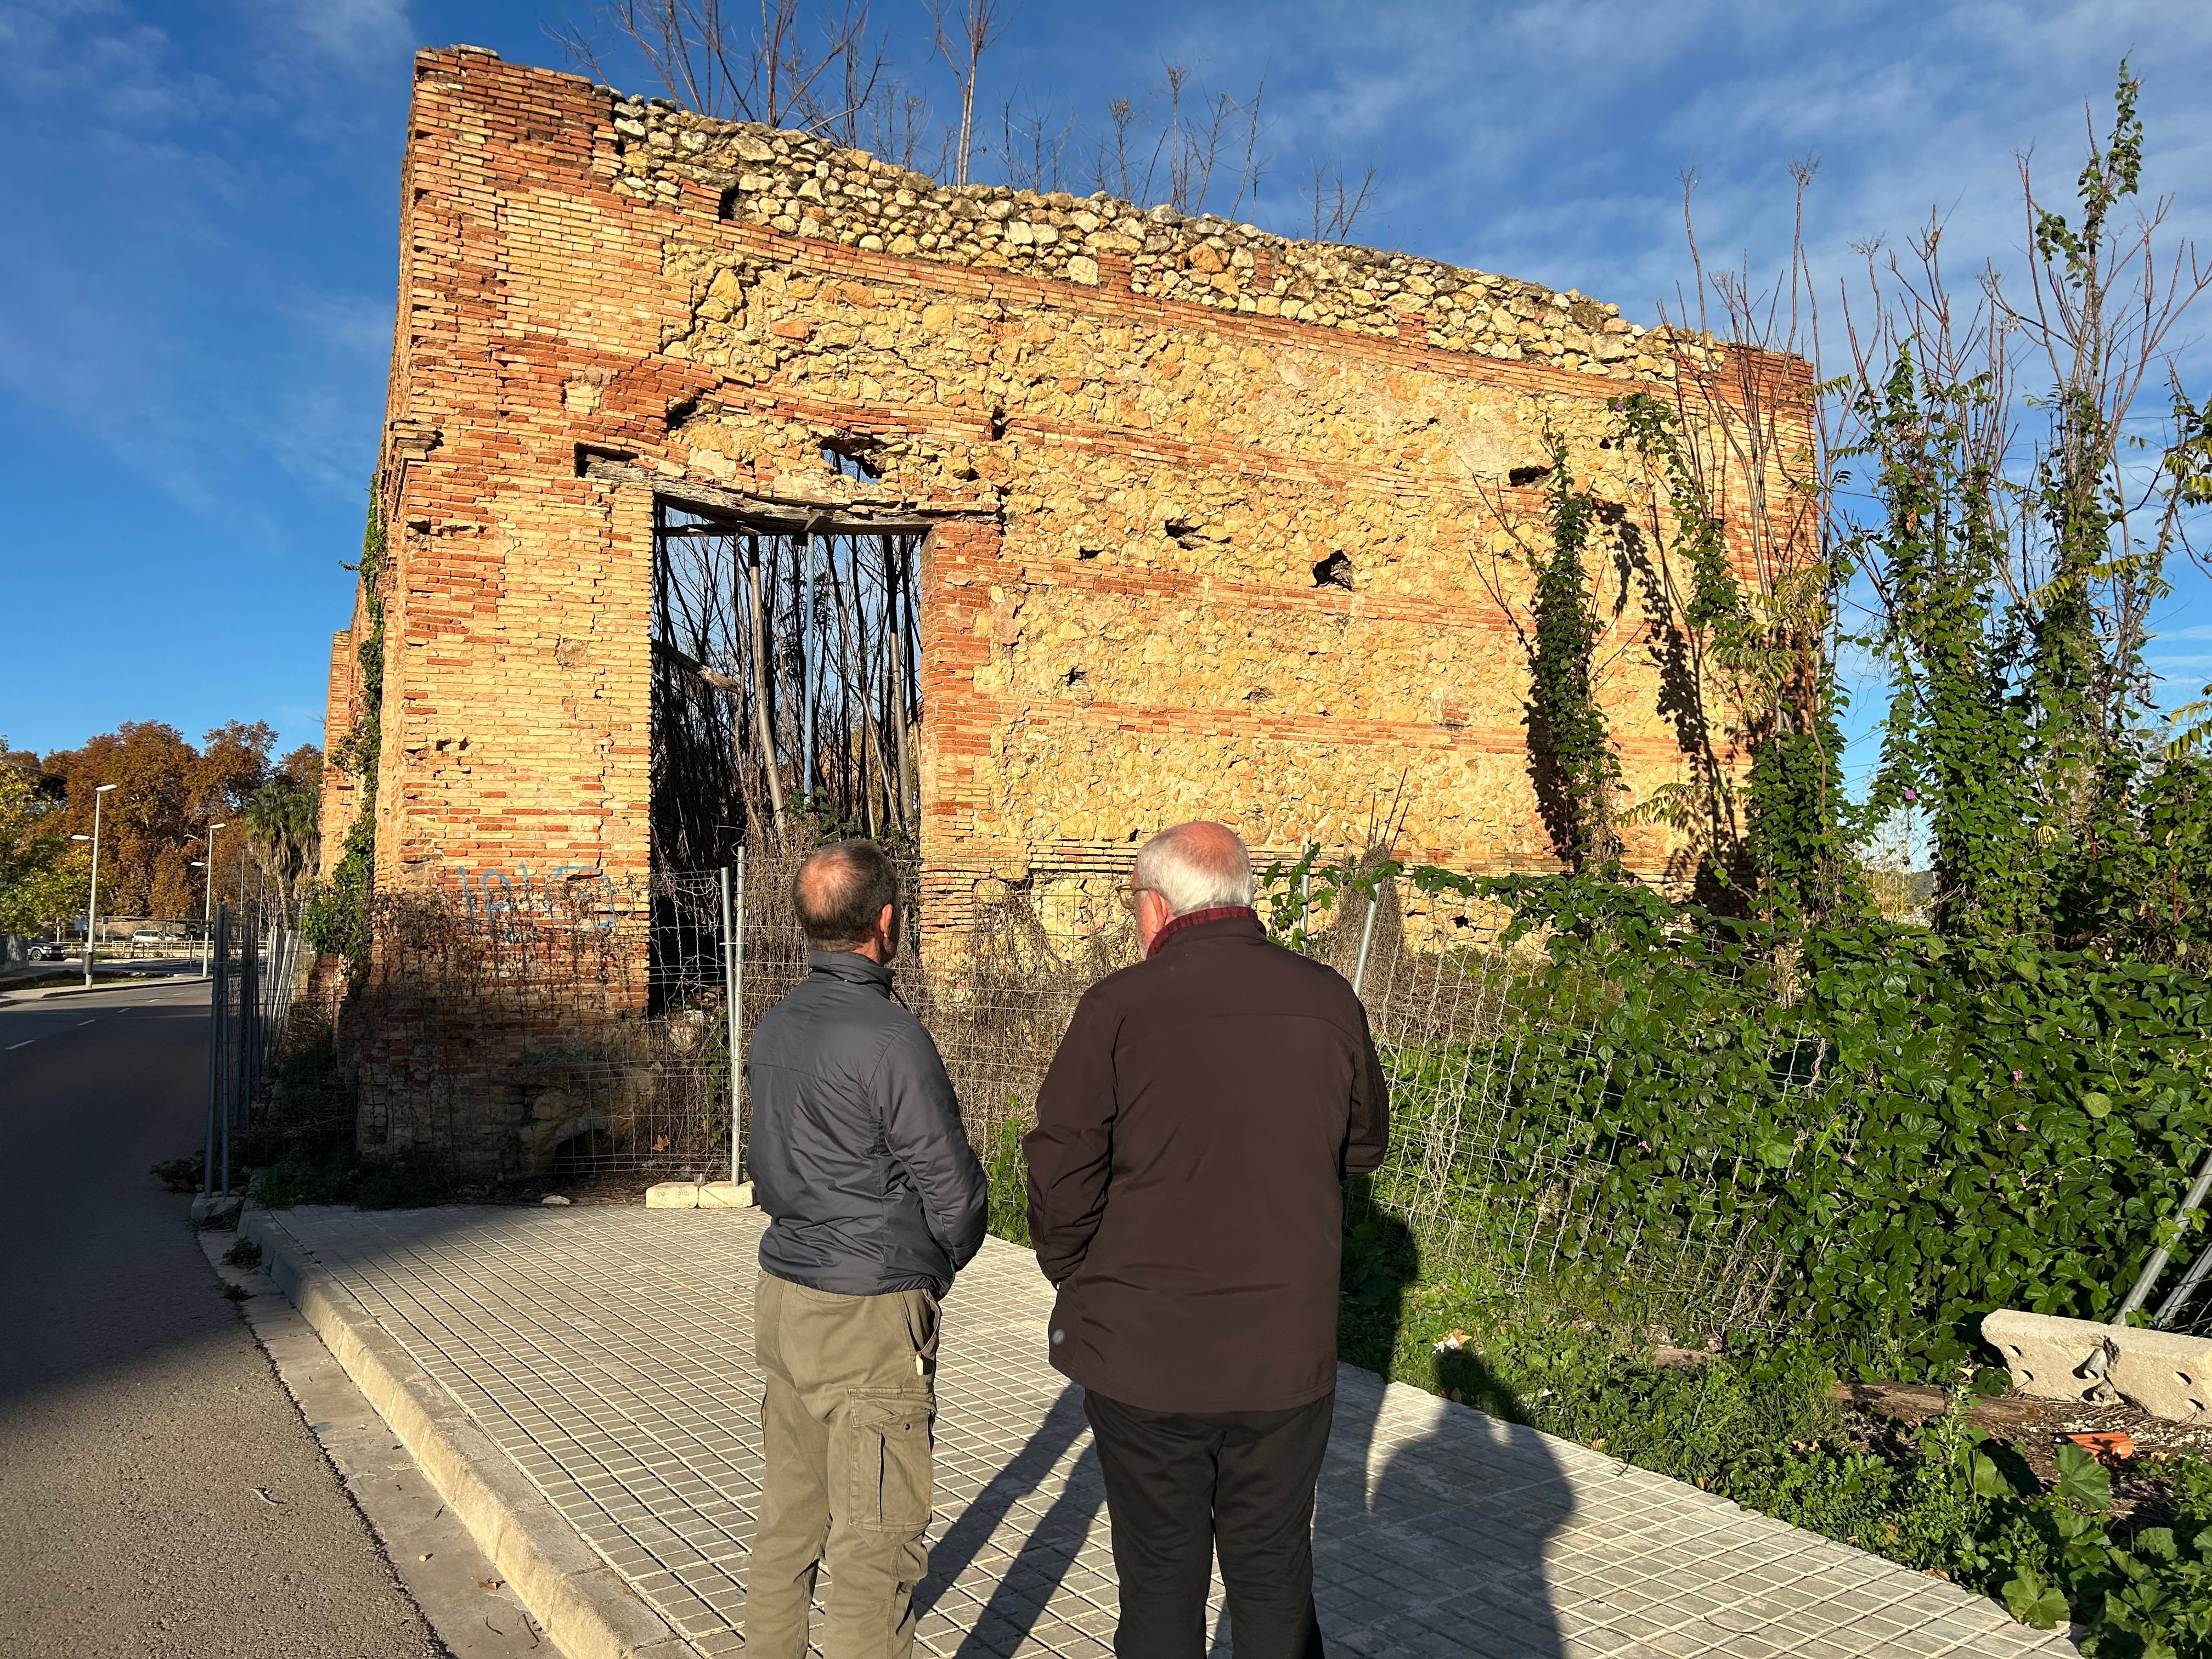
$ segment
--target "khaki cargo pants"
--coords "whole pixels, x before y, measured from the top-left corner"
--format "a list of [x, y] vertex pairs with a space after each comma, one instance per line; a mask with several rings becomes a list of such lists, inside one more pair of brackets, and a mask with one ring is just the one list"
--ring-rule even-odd
[[915, 1635], [911, 1599], [927, 1570], [926, 1533], [933, 1507], [932, 1439], [939, 1308], [927, 1289], [851, 1297], [799, 1285], [763, 1273], [756, 1285], [755, 1353], [765, 1381], [763, 1415], [765, 1471], [761, 1509], [750, 1562], [745, 1641], [749, 1659], [802, 1659], [809, 1641], [809, 1612], [818, 1567], [827, 1563], [830, 1582], [819, 1647], [825, 1659], [907, 1659]]

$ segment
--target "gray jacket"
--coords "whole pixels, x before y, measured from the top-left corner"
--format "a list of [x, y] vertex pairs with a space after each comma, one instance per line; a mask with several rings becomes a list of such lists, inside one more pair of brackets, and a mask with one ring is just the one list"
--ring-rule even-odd
[[854, 952], [811, 951], [809, 975], [763, 1018], [754, 1036], [747, 1061], [753, 1112], [749, 1164], [757, 1200], [773, 1221], [761, 1244], [761, 1267], [778, 1278], [835, 1293], [865, 1295], [926, 1287], [941, 1297], [981, 1244], [988, 1213], [987, 1181], [964, 1132], [953, 1090], [932, 1039], [915, 1017], [892, 995], [890, 970]]

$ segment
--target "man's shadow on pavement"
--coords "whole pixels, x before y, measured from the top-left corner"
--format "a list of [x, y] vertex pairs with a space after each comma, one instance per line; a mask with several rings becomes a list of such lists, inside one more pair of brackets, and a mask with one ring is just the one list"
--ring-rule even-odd
[[[1475, 1353], [1462, 1349], [1435, 1355], [1434, 1384], [1482, 1415], [1404, 1389], [1393, 1399], [1383, 1386], [1404, 1326], [1406, 1293], [1419, 1279], [1419, 1249], [1406, 1224], [1376, 1205], [1364, 1177], [1347, 1186], [1345, 1277], [1340, 1309], [1339, 1384], [1334, 1422], [1317, 1494], [1315, 1549], [1316, 1593], [1324, 1636], [1332, 1653], [1347, 1656], [1480, 1652], [1556, 1659], [1564, 1652], [1542, 1562], [1545, 1542], [1573, 1513], [1572, 1492], [1542, 1437], [1528, 1425], [1519, 1401]], [[1072, 1569], [1103, 1502], [1103, 1481], [1087, 1444], [1067, 1484], [1022, 1545], [958, 1651], [958, 1659], [982, 1659], [1019, 1645]], [[1079, 1388], [1068, 1386], [1027, 1442], [936, 1544], [915, 1611], [926, 1613], [975, 1561], [1019, 1501], [1037, 1491], [1086, 1431]], [[1224, 1615], [1210, 1647], [1214, 1656], [1233, 1653], [1233, 1635]]]
[[[1094, 1453], [1086, 1443], [1069, 1480], [1021, 1545], [957, 1651], [957, 1659], [995, 1659], [1030, 1633], [1047, 1601], [1068, 1575], [1104, 1502], [1103, 1480]], [[1073, 1445], [1087, 1432], [1081, 1389], [1072, 1383], [1064, 1389], [1024, 1447], [990, 1481], [930, 1551], [929, 1571], [913, 1599], [916, 1619], [927, 1614], [979, 1556], [1015, 1505], [1042, 1486]]]
[[1376, 1203], [1368, 1177], [1347, 1182], [1344, 1275], [1340, 1304], [1340, 1370], [1335, 1424], [1320, 1485], [1316, 1532], [1316, 1589], [1324, 1634], [1333, 1651], [1362, 1655], [1492, 1653], [1559, 1659], [1564, 1649], [1542, 1559], [1546, 1542], [1574, 1513], [1574, 1496], [1558, 1461], [1513, 1393], [1475, 1352], [1465, 1348], [1431, 1352], [1426, 1382], [1444, 1398], [1401, 1389], [1394, 1397], [1385, 1386], [1405, 1332], [1407, 1292], [1421, 1280], [1419, 1246], [1403, 1221]]

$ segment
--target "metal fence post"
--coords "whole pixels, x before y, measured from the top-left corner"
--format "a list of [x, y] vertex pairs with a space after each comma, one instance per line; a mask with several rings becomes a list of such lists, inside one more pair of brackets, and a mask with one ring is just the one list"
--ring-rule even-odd
[[210, 1008], [209, 1012], [207, 1092], [203, 1165], [203, 1196], [215, 1193], [220, 1130], [219, 1117], [227, 1095], [224, 1086], [224, 1009], [227, 961], [214, 946], [221, 933], [221, 913], [211, 913], [205, 939], [209, 954]]
[[232, 1104], [228, 1085], [230, 1037], [229, 997], [233, 979], [228, 957], [230, 924], [230, 906], [220, 907], [216, 920], [217, 1001], [217, 1027], [220, 1062], [223, 1069], [219, 1132], [220, 1139], [221, 1184], [218, 1190], [227, 1195], [230, 1188], [230, 1134]]
[[1355, 997], [1361, 994], [1372, 940], [1378, 903], [1378, 894], [1371, 891], [1368, 896], [1370, 901], [1363, 927], [1359, 949], [1352, 981]]
[[734, 926], [732, 917], [732, 871], [726, 865], [720, 870], [721, 938], [720, 957], [725, 990], [726, 1039], [729, 1059], [729, 1102], [731, 1115], [731, 1182], [736, 1182], [738, 1159], [738, 1078], [740, 1064], [739, 1027], [734, 959]]
[[[2130, 1316], [2144, 1304], [2170, 1259], [2170, 1249], [2162, 1244], [2154, 1249], [2136, 1283], [2109, 1323], [2124, 1327]], [[2212, 1150], [2209, 1150], [2176, 1217], [2177, 1224], [2185, 1224], [2191, 1214], [2202, 1206], [2209, 1192], [2212, 1192]]]
[[744, 1066], [743, 1029], [745, 927], [745, 848], [740, 846], [735, 854], [733, 929], [728, 935], [730, 1042], [731, 1046], [732, 1182], [735, 1183], [743, 1180], [743, 1153], [741, 1097]]
[[250, 911], [240, 935], [241, 966], [240, 987], [240, 1018], [238, 1091], [234, 1114], [242, 1123], [250, 1112], [252, 1095], [258, 1080], [261, 1031], [259, 913]]

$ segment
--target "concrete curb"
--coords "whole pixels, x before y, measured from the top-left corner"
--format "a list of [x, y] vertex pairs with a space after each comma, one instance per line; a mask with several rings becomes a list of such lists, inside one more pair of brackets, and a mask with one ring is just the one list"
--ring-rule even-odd
[[412, 1361], [397, 1341], [318, 1262], [273, 1213], [254, 1206], [242, 1216], [239, 1234], [261, 1245], [263, 1270], [295, 1306], [399, 1440], [520, 1600], [568, 1659], [689, 1659], [696, 1650], [640, 1599], [469, 1416]]

